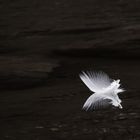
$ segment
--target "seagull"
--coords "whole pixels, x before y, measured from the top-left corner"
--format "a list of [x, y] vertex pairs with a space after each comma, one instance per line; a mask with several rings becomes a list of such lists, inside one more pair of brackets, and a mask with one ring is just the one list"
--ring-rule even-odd
[[90, 71], [84, 72], [84, 71], [79, 75], [84, 84], [90, 89], [90, 91], [94, 92], [86, 101], [83, 106], [83, 109], [87, 111], [88, 110], [92, 110], [103, 109], [112, 106], [117, 107], [121, 109], [123, 108], [121, 104], [121, 100], [118, 96], [118, 93], [124, 92], [124, 89], [120, 88], [120, 81], [119, 79], [117, 80], [110, 79], [108, 75], [105, 73], [101, 71], [97, 72]]

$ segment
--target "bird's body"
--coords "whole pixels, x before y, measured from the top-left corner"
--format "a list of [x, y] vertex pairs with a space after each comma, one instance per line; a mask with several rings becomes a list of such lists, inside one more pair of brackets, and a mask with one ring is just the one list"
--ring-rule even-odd
[[118, 96], [118, 93], [123, 92], [124, 90], [120, 88], [120, 83], [119, 85], [120, 80], [111, 80], [108, 76], [108, 75], [102, 72], [94, 73], [96, 72], [83, 72], [80, 76], [81, 79], [85, 84], [94, 94], [91, 95], [86, 101], [83, 106], [83, 109], [88, 110], [94, 110], [108, 107], [112, 105], [116, 107], [122, 108], [121, 103], [121, 101]]

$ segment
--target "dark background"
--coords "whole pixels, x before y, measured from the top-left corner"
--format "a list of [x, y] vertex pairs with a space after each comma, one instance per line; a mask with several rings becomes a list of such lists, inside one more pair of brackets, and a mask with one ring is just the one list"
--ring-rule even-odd
[[[139, 63], [140, 57], [140, 0], [61, 0], [5, 0], [0, 0], [0, 139], [3, 140], [90, 140], [118, 140], [122, 139], [129, 140], [140, 140], [140, 127], [139, 123], [140, 117], [140, 67]], [[80, 81], [79, 74], [83, 70], [101, 70], [109, 74], [110, 78], [121, 79], [122, 87], [127, 90], [120, 95], [122, 102], [123, 110], [112, 109], [89, 112], [82, 111], [82, 105], [91, 93], [85, 85]]]

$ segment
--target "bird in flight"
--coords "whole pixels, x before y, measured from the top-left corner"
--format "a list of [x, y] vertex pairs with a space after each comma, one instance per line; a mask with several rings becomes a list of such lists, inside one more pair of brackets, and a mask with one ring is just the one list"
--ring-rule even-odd
[[120, 80], [114, 80], [110, 79], [108, 75], [106, 73], [99, 71], [101, 72], [97, 72], [87, 71], [88, 72], [83, 72], [79, 75], [81, 79], [88, 88], [93, 92], [94, 92], [86, 101], [83, 106], [83, 109], [87, 111], [88, 110], [94, 110], [106, 108], [110, 106], [120, 107], [118, 108], [122, 109], [123, 108], [121, 104], [121, 100], [118, 96], [118, 93], [123, 92], [125, 91], [121, 88], [120, 87]]

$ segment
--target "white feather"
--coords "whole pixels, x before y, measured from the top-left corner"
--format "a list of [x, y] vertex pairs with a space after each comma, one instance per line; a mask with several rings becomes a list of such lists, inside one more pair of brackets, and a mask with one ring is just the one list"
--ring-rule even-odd
[[110, 106], [111, 105], [111, 101], [113, 101], [109, 98], [104, 97], [106, 96], [99, 96], [99, 95], [95, 93], [96, 94], [92, 94], [86, 101], [83, 106], [83, 109], [87, 110], [98, 109], [104, 108]]
[[108, 87], [111, 83], [111, 80], [108, 76], [108, 75], [103, 72], [97, 72], [99, 73], [95, 72], [82, 72], [84, 73], [80, 74], [80, 77], [81, 79], [92, 92], [99, 92], [103, 90], [103, 88], [104, 88]]
[[111, 105], [115, 106], [116, 107], [122, 108], [121, 103], [120, 105], [121, 101], [118, 96], [119, 91], [120, 92], [123, 92], [124, 90], [120, 88], [120, 83], [119, 85], [120, 80], [115, 80], [112, 82], [108, 75], [103, 72], [96, 73], [94, 72], [83, 72], [80, 76], [81, 79], [90, 90], [95, 93], [90, 96], [86, 101], [83, 106], [83, 109], [87, 110], [92, 109], [98, 109], [107, 107]]

